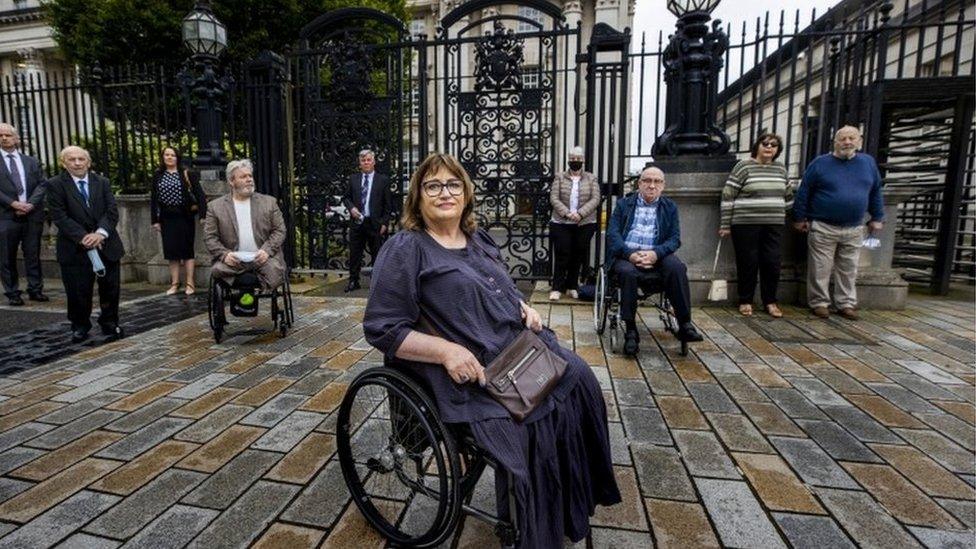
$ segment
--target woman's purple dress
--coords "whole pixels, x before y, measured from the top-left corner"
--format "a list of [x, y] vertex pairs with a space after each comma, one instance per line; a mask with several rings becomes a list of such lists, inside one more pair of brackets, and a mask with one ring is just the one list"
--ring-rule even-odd
[[[383, 353], [391, 364], [415, 369], [431, 387], [443, 422], [468, 424], [479, 446], [488, 451], [505, 469], [513, 473], [518, 524], [521, 531], [520, 548], [562, 547], [564, 535], [577, 542], [586, 536], [595, 505], [611, 505], [621, 500], [613, 473], [605, 404], [599, 383], [586, 363], [576, 354], [559, 346], [554, 333], [547, 329], [538, 335], [568, 362], [566, 374], [547, 400], [521, 424], [514, 422], [507, 411], [476, 384], [455, 384], [442, 366], [407, 362], [394, 357], [406, 335], [417, 327], [422, 310], [436, 330], [446, 338], [467, 348], [485, 366], [524, 329], [519, 301], [523, 298], [500, 260], [500, 251], [485, 231], [480, 230], [469, 238], [465, 249], [453, 250], [444, 248], [424, 231], [402, 231], [391, 238], [380, 251], [375, 266], [363, 325], [366, 339]], [[496, 496], [501, 514], [507, 512], [505, 475], [496, 475]]]

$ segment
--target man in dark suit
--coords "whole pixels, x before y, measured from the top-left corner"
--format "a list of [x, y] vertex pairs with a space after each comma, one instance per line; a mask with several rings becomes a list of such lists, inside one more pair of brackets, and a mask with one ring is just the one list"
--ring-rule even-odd
[[44, 216], [43, 207], [45, 188], [45, 179], [37, 160], [18, 151], [19, 137], [16, 129], [10, 124], [0, 123], [0, 174], [0, 280], [10, 305], [23, 306], [24, 302], [21, 296], [17, 263], [17, 251], [19, 246], [23, 252], [29, 299], [36, 301], [49, 301], [48, 297], [43, 294], [43, 282], [40, 258], [40, 247]]
[[366, 149], [358, 153], [360, 173], [350, 175], [343, 198], [343, 203], [350, 214], [349, 246], [350, 252], [350, 275], [345, 291], [349, 292], [360, 288], [359, 276], [363, 258], [364, 248], [368, 248], [371, 256], [375, 259], [387, 230], [393, 210], [393, 195], [389, 188], [389, 177], [375, 172], [375, 156], [372, 150]]
[[[69, 145], [62, 150], [60, 158], [65, 171], [47, 181], [47, 203], [53, 222], [59, 227], [56, 250], [68, 303], [68, 316], [72, 326], [72, 342], [81, 342], [88, 338], [94, 284], [97, 277], [101, 312], [98, 321], [104, 334], [122, 338], [123, 332], [118, 323], [120, 288], [120, 260], [125, 252], [116, 228], [119, 218], [118, 208], [108, 179], [90, 172], [90, 156], [84, 148]], [[104, 275], [96, 277], [89, 252], [95, 249], [104, 267]]]

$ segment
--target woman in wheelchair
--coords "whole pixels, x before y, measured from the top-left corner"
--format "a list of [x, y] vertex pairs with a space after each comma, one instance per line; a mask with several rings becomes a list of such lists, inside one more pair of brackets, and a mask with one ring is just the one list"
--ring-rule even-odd
[[[495, 474], [498, 513], [511, 516], [519, 527], [518, 547], [559, 547], [566, 536], [575, 542], [585, 537], [596, 505], [611, 505], [620, 501], [611, 460], [605, 402], [594, 374], [580, 357], [559, 345], [553, 332], [543, 326], [540, 314], [524, 302], [487, 231], [476, 228], [474, 187], [468, 174], [454, 157], [436, 153], [428, 156], [412, 176], [402, 221], [404, 228], [383, 246], [376, 261], [363, 324], [367, 341], [383, 352], [388, 362], [422, 379], [431, 392], [443, 423], [466, 424], [478, 447], [488, 453], [508, 475]], [[531, 329], [552, 350], [568, 363], [564, 376], [547, 398], [520, 423], [484, 389], [486, 366], [525, 329]], [[508, 505], [509, 477], [513, 485], [514, 511]]]

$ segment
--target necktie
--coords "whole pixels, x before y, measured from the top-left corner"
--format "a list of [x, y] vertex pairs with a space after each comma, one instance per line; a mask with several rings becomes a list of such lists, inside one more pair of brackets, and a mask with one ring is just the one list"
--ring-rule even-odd
[[86, 186], [87, 182], [84, 180], [79, 180], [78, 183], [80, 188], [80, 192], [83, 198], [86, 205], [89, 205], [89, 194]]
[[24, 189], [20, 173], [12, 153], [8, 153], [7, 155], [9, 162], [9, 173], [19, 197], [20, 194], [24, 193]]
[[369, 191], [370, 179], [368, 174], [364, 174], [363, 178], [362, 191], [362, 195], [361, 199], [363, 206], [363, 210], [364, 216], [366, 210], [368, 206], [367, 201], [368, 201]]

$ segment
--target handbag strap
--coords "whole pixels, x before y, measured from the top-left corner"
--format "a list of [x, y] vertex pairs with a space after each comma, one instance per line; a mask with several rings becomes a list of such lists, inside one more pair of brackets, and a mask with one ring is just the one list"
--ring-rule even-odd
[[723, 238], [720, 238], [717, 247], [713, 264], [713, 269], [712, 273], [713, 277], [717, 270], [717, 266], [719, 259]]

